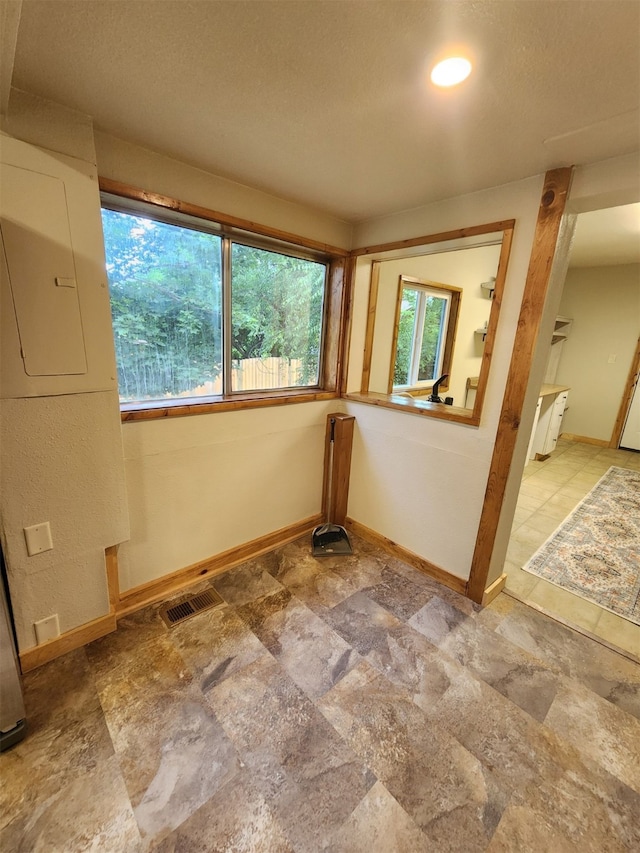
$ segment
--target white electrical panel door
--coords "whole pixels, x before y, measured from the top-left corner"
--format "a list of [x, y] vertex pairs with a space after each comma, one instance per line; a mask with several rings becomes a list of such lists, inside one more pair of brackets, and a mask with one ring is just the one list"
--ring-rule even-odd
[[49, 376], [87, 373], [87, 362], [64, 182], [58, 178], [2, 163], [1, 181], [2, 191], [1, 226], [12, 300], [15, 312], [25, 372], [30, 376]]

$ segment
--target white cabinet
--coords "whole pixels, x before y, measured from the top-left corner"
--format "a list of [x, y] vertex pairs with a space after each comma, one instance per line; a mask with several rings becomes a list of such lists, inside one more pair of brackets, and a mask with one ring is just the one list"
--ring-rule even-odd
[[533, 448], [536, 436], [536, 434], [542, 403], [542, 397], [539, 397], [537, 403], [536, 411], [534, 417], [533, 425], [526, 458], [527, 462], [534, 457], [535, 454]]
[[546, 457], [555, 449], [561, 428], [562, 420], [567, 403], [569, 389], [565, 387], [547, 385], [542, 388], [538, 403], [538, 408], [529, 451], [529, 459], [537, 456]]

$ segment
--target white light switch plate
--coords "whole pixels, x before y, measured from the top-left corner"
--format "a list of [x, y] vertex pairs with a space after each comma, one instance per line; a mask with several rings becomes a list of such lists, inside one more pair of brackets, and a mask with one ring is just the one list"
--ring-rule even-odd
[[24, 532], [28, 555], [32, 556], [53, 548], [50, 526], [48, 521], [28, 527], [24, 528]]

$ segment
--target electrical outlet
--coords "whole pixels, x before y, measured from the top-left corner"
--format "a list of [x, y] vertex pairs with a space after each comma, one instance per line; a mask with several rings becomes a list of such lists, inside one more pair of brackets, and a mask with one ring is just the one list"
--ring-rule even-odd
[[608, 358], [608, 363], [611, 364], [617, 363], [616, 362], [617, 358], [617, 355], [615, 354], [610, 354]]
[[60, 636], [60, 631], [58, 614], [52, 614], [52, 615], [34, 623], [34, 625], [37, 643], [40, 644]]
[[24, 528], [24, 532], [28, 555], [32, 556], [48, 550], [53, 549], [52, 537], [49, 521]]

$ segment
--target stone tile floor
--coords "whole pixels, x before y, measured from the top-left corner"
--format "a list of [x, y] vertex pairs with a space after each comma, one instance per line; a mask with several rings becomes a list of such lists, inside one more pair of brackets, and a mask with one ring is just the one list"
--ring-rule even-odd
[[154, 606], [121, 621], [117, 632], [27, 674], [25, 684], [30, 732], [26, 740], [0, 757], [0, 848], [4, 851], [120, 851], [288, 853], [417, 853], [421, 851], [583, 851], [630, 851], [640, 849], [640, 665], [503, 594], [484, 610], [359, 539], [353, 557], [313, 559], [307, 538], [235, 568], [211, 581], [227, 603], [167, 630]]
[[530, 461], [524, 471], [504, 569], [507, 576], [506, 589], [521, 600], [640, 658], [640, 627], [626, 619], [522, 569], [530, 558], [588, 493], [611, 466], [640, 470], [640, 452], [616, 450], [560, 439], [556, 449], [545, 462]]

